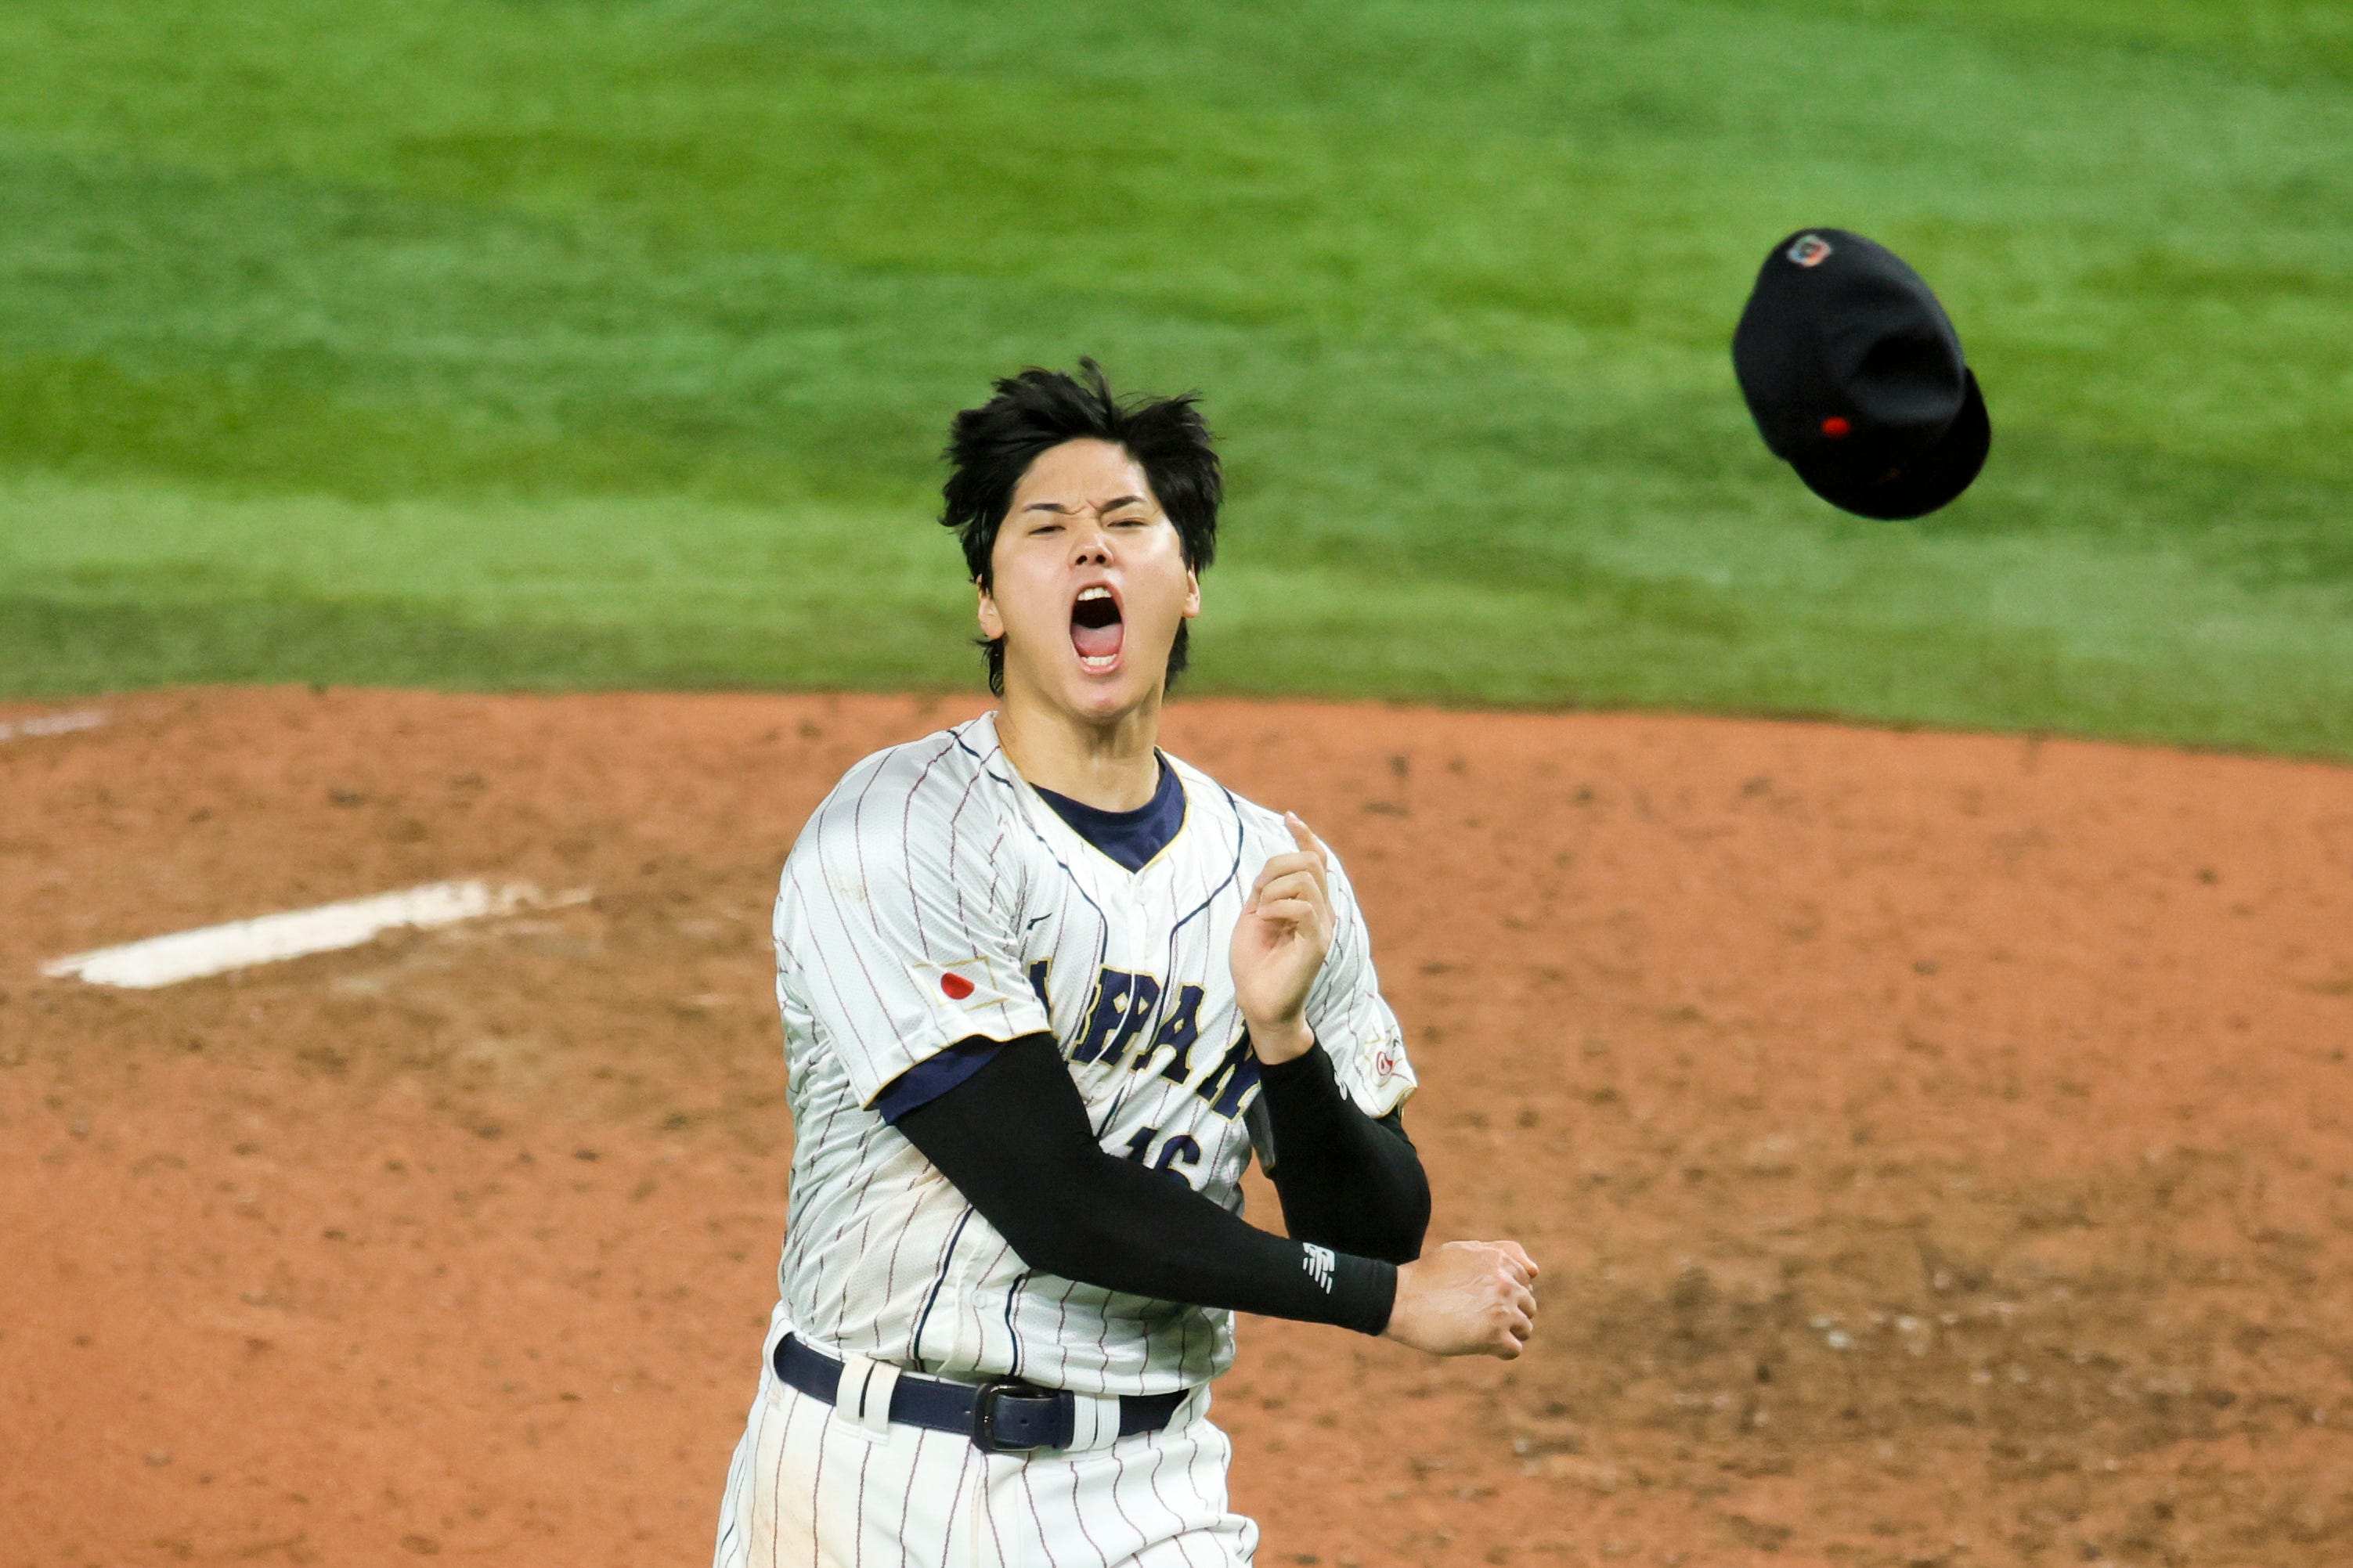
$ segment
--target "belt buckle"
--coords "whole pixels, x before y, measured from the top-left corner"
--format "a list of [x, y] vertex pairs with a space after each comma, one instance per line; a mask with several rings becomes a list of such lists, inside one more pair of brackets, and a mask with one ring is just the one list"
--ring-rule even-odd
[[995, 1454], [1026, 1454], [1050, 1446], [1043, 1442], [1018, 1443], [1005, 1441], [997, 1433], [997, 1408], [999, 1401], [1007, 1396], [1053, 1399], [1056, 1391], [1040, 1388], [1017, 1378], [998, 1378], [980, 1384], [974, 1393], [971, 1441], [981, 1452]]

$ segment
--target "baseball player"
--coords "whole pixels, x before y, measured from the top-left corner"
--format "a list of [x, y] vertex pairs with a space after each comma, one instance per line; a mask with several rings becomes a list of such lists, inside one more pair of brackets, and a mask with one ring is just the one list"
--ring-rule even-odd
[[[779, 1289], [755, 1399], [727, 1477], [716, 1564], [1219, 1565], [1250, 1561], [1258, 1531], [1227, 1506], [1228, 1439], [1208, 1418], [1209, 1383], [1231, 1364], [1235, 1310], [1331, 1324], [1440, 1353], [1516, 1357], [1534, 1327], [1535, 1267], [1515, 1243], [1455, 1242], [1424, 1253], [1429, 1188], [1398, 1110], [1416, 1084], [1397, 1021], [1380, 995], [1365, 922], [1342, 868], [1303, 821], [1256, 806], [1155, 745], [1165, 689], [1182, 668], [1222, 495], [1219, 462], [1190, 398], [1118, 403], [1092, 361], [1079, 376], [1029, 370], [954, 421], [944, 521], [960, 533], [998, 710], [859, 763], [815, 812], [786, 860], [773, 923], [796, 1139]], [[1254, 1151], [1278, 1190], [1286, 1236], [1245, 1223], [1239, 1182]]]

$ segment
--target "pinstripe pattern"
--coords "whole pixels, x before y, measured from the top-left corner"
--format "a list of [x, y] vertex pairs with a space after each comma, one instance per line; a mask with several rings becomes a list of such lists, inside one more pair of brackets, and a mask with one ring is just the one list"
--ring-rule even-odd
[[1226, 1568], [1251, 1563], [1259, 1538], [1255, 1523], [1229, 1510], [1226, 1484], [1230, 1442], [1207, 1416], [1208, 1392], [1199, 1392], [1166, 1430], [1120, 1439], [1113, 1447], [1085, 1453], [988, 1457], [954, 1435], [896, 1425], [878, 1440], [840, 1419], [823, 1403], [779, 1384], [765, 1375], [730, 1468], [713, 1568]]
[[[1231, 1313], [1130, 1296], [1029, 1269], [986, 1218], [871, 1108], [883, 1088], [917, 1063], [965, 1037], [1054, 1033], [1105, 1149], [1157, 1160], [1235, 1212], [1251, 1149], [1241, 1118], [1255, 1084], [1225, 1063], [1242, 1030], [1227, 963], [1232, 927], [1265, 858], [1293, 847], [1281, 819], [1171, 758], [1187, 799], [1183, 828], [1156, 858], [1132, 874], [1080, 837], [1014, 773], [998, 746], [991, 716], [872, 755], [853, 767], [813, 815], [786, 862], [774, 921], [795, 1144], [776, 1320], [817, 1345], [966, 1380], [1009, 1373], [1091, 1394], [1145, 1394], [1203, 1386], [1231, 1364]], [[954, 1438], [906, 1436], [875, 1447], [765, 1378], [731, 1473], [719, 1560], [774, 1563], [836, 1560], [761, 1542], [786, 1536], [849, 1543], [839, 1561], [1221, 1563], [1248, 1558], [1248, 1525], [1223, 1513], [1224, 1438], [1208, 1425], [1065, 1460], [985, 1458]], [[1345, 874], [1335, 869], [1335, 941], [1306, 1009], [1346, 1091], [1369, 1113], [1386, 1113], [1414, 1084]], [[1117, 1051], [1088, 1045], [1089, 1018], [1108, 1019]], [[860, 1522], [837, 1537], [818, 1528], [837, 1505]]]

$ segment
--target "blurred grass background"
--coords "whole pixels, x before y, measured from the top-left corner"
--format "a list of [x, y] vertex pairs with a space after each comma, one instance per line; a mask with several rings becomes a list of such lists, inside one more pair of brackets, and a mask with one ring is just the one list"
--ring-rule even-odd
[[[480, 686], [975, 686], [967, 590], [933, 513], [944, 420], [998, 373], [1094, 353], [1131, 389], [1201, 388], [1225, 440], [1232, 492], [1193, 689], [1525, 703], [1640, 704], [2065, 731], [2347, 756], [2353, 734], [2353, 5], [2252, 0], [1783, 0], [1554, 4], [881, 1], [854, 8], [749, 0], [14, 0], [0, 22], [0, 692], [48, 696], [165, 681], [297, 679]], [[1816, 503], [1757, 442], [1728, 369], [1727, 335], [1767, 244], [1809, 223], [1864, 229], [1912, 258], [1947, 299], [1987, 389], [1998, 433], [1987, 475], [1956, 507], [1917, 523], [1866, 523]]]

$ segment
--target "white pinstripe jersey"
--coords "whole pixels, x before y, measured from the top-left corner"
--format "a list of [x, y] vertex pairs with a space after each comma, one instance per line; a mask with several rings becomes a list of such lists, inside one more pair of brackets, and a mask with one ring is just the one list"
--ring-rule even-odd
[[[974, 1035], [1006, 1039], [1049, 1029], [1057, 1037], [1105, 1150], [1171, 1171], [1234, 1212], [1252, 1144], [1243, 1116], [1258, 1087], [1228, 968], [1233, 922], [1265, 858], [1295, 847], [1282, 819], [1173, 758], [1186, 812], [1176, 837], [1139, 871], [1130, 872], [1079, 836], [1009, 766], [989, 715], [871, 756], [853, 767], [813, 815], [786, 862], [774, 924], [795, 1141], [778, 1314], [818, 1345], [957, 1378], [1009, 1375], [1096, 1394], [1155, 1393], [1207, 1382], [1232, 1361], [1231, 1312], [1116, 1293], [1030, 1270], [956, 1189], [872, 1108], [884, 1089], [913, 1065]], [[1336, 934], [1305, 1010], [1345, 1092], [1369, 1115], [1386, 1114], [1415, 1084], [1396, 1019], [1380, 995], [1365, 924], [1344, 871], [1332, 873]]]

